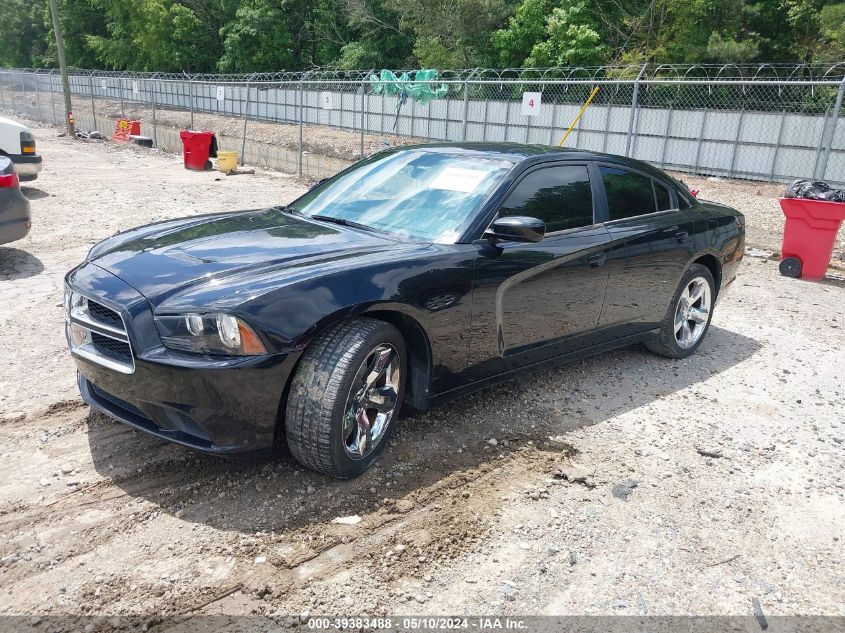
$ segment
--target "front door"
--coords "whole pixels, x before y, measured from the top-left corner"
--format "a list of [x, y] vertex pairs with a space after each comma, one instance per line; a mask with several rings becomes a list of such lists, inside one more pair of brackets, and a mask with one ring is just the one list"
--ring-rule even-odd
[[480, 244], [475, 261], [469, 379], [481, 379], [590, 345], [602, 306], [607, 278], [605, 260], [608, 235], [603, 225], [595, 223], [594, 193], [587, 166], [583, 164], [557, 164], [537, 168], [525, 174], [505, 197], [497, 216], [518, 215], [538, 218], [546, 222], [546, 236], [541, 242], [529, 244], [520, 243]]

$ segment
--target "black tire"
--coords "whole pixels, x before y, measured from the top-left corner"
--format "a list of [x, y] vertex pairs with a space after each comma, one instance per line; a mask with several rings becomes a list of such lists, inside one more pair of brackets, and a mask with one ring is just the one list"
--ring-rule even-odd
[[[693, 354], [698, 348], [704, 339], [709, 328], [717, 290], [710, 270], [705, 266], [698, 264], [693, 264], [685, 273], [669, 304], [658, 334], [653, 338], [646, 341], [646, 346], [650, 351], [669, 358], [678, 359], [685, 358]], [[695, 278], [703, 278], [709, 286], [710, 298], [709, 311], [702, 331], [695, 342], [688, 347], [682, 346], [676, 338], [675, 329], [675, 318], [679, 308], [679, 303], [684, 291]]]
[[794, 257], [788, 257], [779, 262], [779, 271], [781, 275], [793, 278], [798, 278], [801, 276], [802, 264], [798, 258]]
[[[385, 322], [369, 318], [355, 318], [343, 322], [315, 338], [304, 353], [291, 384], [286, 410], [285, 421], [287, 443], [295, 459], [305, 466], [330, 476], [343, 479], [355, 477], [364, 472], [380, 455], [395, 424], [401, 407], [406, 377], [407, 357], [403, 337], [395, 327]], [[399, 357], [399, 382], [394, 409], [385, 430], [366, 455], [354, 460], [347, 451], [347, 439], [344, 435], [344, 421], [347, 405], [356, 376], [360, 379], [360, 370], [376, 348], [390, 345]]]

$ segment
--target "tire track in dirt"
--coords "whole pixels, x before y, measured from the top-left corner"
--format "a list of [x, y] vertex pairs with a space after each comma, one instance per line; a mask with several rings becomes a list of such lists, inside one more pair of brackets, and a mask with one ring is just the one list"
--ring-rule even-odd
[[[17, 549], [34, 532], [40, 533], [29, 560], [22, 560], [3, 572], [4, 581], [50, 586], [63, 569], [89, 565], [92, 559], [107, 559], [109, 550], [128, 548], [139, 542], [152, 542], [165, 560], [171, 555], [162, 542], [162, 519], [179, 519], [202, 530], [204, 536], [179, 555], [195, 559], [215, 546], [248, 561], [270, 550], [266, 565], [236, 570], [233, 579], [258, 600], [277, 594], [280, 586], [301, 590], [313, 582], [331, 578], [339, 560], [361, 568], [388, 585], [410, 571], [448, 563], [466, 549], [477, 546], [489, 527], [488, 518], [498, 505], [499, 483], [516, 479], [551, 459], [516, 434], [495, 449], [477, 436], [473, 448], [463, 446], [464, 434], [444, 440], [441, 426], [423, 415], [401, 428], [374, 472], [351, 482], [335, 482], [300, 468], [287, 458], [241, 463], [198, 455], [136, 432], [80, 407], [62, 405], [37, 415], [39, 428], [70, 429], [56, 439], [85, 474], [104, 477], [77, 491], [30, 501], [3, 516], [0, 527]], [[138, 582], [131, 593], [117, 586], [107, 590], [88, 578], [77, 587], [75, 597], [86, 610], [140, 609], [150, 601]], [[178, 613], [201, 587], [192, 582], [163, 591], [157, 582], [147, 582], [149, 594], [161, 612]], [[411, 448], [418, 445], [449, 443], [455, 459], [445, 462]], [[261, 521], [263, 502], [284, 497], [265, 530], [253, 531]], [[231, 489], [235, 514], [245, 512], [240, 521], [230, 522], [216, 512]], [[38, 431], [17, 435], [16, 450], [26, 453], [39, 438]], [[356, 527], [331, 524], [334, 516], [348, 515], [353, 507], [363, 519]]]

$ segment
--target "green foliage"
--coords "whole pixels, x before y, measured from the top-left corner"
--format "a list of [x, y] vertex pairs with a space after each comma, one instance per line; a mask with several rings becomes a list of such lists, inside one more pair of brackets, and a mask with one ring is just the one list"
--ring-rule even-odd
[[722, 63], [744, 63], [753, 60], [759, 54], [759, 47], [757, 43], [754, 39], [749, 39], [739, 42], [730, 38], [723, 38], [719, 33], [714, 31], [709, 38], [707, 46], [707, 54], [710, 59]]
[[[820, 0], [427, 0], [58, 0], [68, 62], [71, 66], [171, 72], [254, 72], [334, 66], [346, 69], [492, 67], [663, 63], [832, 62], [845, 60], [845, 3]], [[14, 66], [57, 66], [48, 0], [0, 0], [0, 64]]]
[[0, 65], [24, 67], [39, 66], [48, 52], [43, 36], [46, 30], [46, 22], [49, 18], [48, 0], [0, 0]]
[[221, 33], [223, 37], [223, 53], [218, 65], [219, 70], [226, 72], [271, 71], [275, 69], [290, 67], [293, 57], [293, 41], [287, 20], [288, 16], [279, 3], [260, 0], [253, 0], [244, 3], [239, 7], [233, 21], [224, 27]]
[[607, 57], [607, 48], [602, 40], [597, 21], [588, 11], [585, 1], [581, 0], [562, 7], [555, 7], [546, 22], [545, 34], [542, 40], [534, 45], [530, 55], [526, 60], [526, 66], [539, 67], [583, 65], [600, 65]]
[[827, 5], [821, 9], [820, 15], [821, 27], [825, 40], [830, 44], [827, 48], [817, 54], [819, 61], [831, 62], [845, 60], [845, 3]]
[[499, 63], [506, 67], [518, 67], [523, 65], [537, 43], [541, 42], [546, 32], [546, 18], [550, 12], [551, 0], [524, 0], [516, 9], [515, 15], [510, 17], [507, 28], [500, 29], [492, 33], [492, 43], [499, 53]]

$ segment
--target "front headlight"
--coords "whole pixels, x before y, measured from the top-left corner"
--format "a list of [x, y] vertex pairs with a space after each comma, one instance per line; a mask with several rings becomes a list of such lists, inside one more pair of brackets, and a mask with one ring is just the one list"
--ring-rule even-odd
[[64, 285], [64, 296], [63, 301], [65, 313], [65, 317], [68, 318], [72, 315], [77, 314], [85, 310], [87, 303], [87, 298], [71, 289], [68, 285]]
[[237, 317], [225, 314], [206, 314], [192, 313], [178, 316], [156, 316], [155, 321], [160, 337], [165, 346], [172, 349], [197, 353], [231, 355], [259, 355], [268, 353], [266, 348], [254, 330]]

